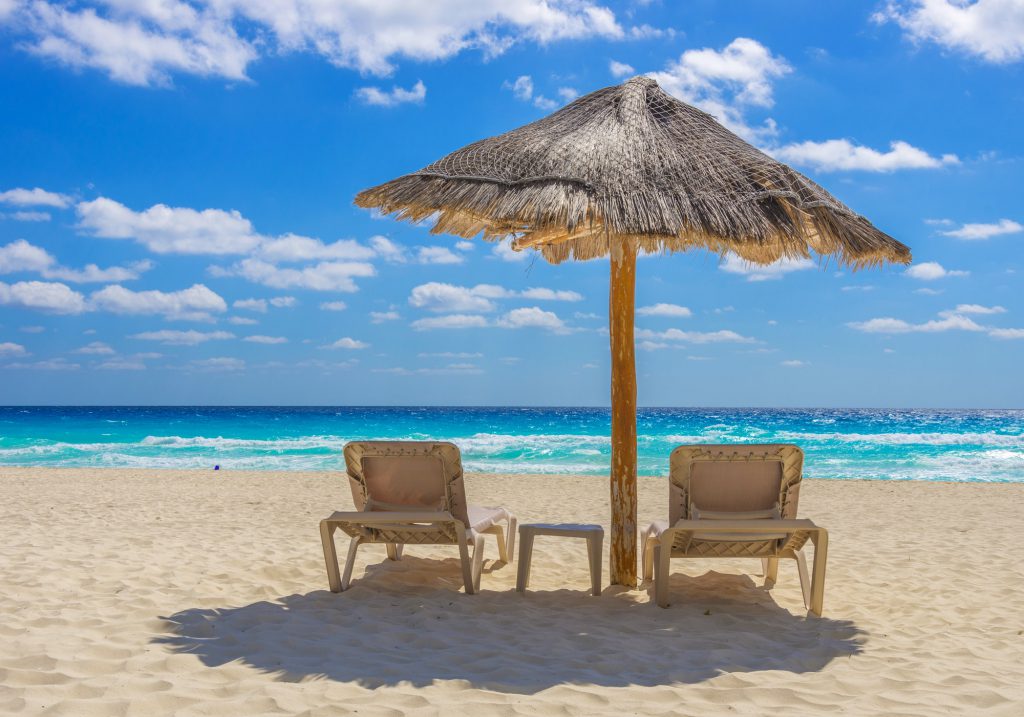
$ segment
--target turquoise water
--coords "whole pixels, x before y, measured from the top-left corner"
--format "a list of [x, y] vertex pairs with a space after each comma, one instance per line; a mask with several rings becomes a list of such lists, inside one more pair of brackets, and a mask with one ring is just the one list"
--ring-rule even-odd
[[[609, 459], [609, 410], [581, 408], [293, 407], [0, 407], [0, 465], [167, 468], [224, 468], [274, 470], [339, 470], [341, 446], [352, 439], [444, 439], [460, 445], [467, 470], [483, 472], [607, 474]], [[681, 443], [793, 442], [805, 449], [807, 476], [823, 478], [911, 479], [1024, 483], [1024, 410], [644, 409], [638, 417], [640, 474], [665, 475], [670, 449]]]

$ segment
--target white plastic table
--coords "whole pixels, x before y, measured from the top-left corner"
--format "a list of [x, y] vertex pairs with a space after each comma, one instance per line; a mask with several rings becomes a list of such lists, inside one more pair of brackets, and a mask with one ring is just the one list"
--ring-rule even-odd
[[604, 531], [600, 525], [592, 524], [553, 524], [534, 523], [519, 525], [519, 549], [516, 590], [523, 593], [529, 583], [534, 537], [538, 535], [547, 536], [581, 538], [586, 540], [587, 544], [589, 564], [593, 595], [597, 596], [601, 595], [601, 572]]

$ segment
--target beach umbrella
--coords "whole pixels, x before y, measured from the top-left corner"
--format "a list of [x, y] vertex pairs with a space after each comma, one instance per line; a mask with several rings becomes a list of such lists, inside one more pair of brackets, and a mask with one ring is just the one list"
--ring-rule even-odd
[[649, 77], [638, 77], [584, 96], [544, 118], [501, 135], [469, 144], [422, 169], [358, 193], [355, 204], [411, 221], [433, 220], [431, 232], [496, 241], [511, 237], [513, 250], [537, 249], [549, 263], [610, 257], [609, 327], [611, 350], [611, 527], [610, 574], [612, 584], [635, 586], [637, 565], [636, 486], [637, 467], [634, 296], [637, 254], [703, 249], [723, 256], [731, 252], [756, 265], [816, 255], [855, 269], [887, 262], [910, 263], [910, 249], [876, 228], [808, 178], [753, 147], [705, 113], [668, 95]]

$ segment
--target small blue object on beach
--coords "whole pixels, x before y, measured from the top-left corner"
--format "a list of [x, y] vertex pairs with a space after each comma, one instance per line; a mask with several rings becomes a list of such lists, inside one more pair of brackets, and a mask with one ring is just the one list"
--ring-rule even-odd
[[217, 465], [214, 466], [214, 470], [216, 471], [219, 470], [220, 467], [218, 463]]

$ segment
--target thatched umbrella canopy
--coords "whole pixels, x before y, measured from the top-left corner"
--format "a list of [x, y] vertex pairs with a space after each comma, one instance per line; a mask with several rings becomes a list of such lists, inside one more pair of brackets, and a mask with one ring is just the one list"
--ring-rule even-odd
[[666, 94], [653, 79], [636, 76], [623, 84], [598, 90], [540, 120], [501, 135], [468, 145], [413, 173], [359, 193], [355, 204], [414, 222], [434, 218], [433, 232], [497, 240], [512, 236], [514, 249], [536, 248], [550, 262], [611, 256], [609, 327], [612, 353], [611, 583], [636, 584], [636, 394], [633, 323], [636, 253], [670, 252], [701, 248], [723, 255], [729, 251], [757, 264], [818, 254], [854, 268], [891, 262], [910, 263], [910, 249], [870, 224], [808, 178], [746, 143], [709, 115]]

